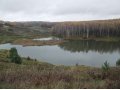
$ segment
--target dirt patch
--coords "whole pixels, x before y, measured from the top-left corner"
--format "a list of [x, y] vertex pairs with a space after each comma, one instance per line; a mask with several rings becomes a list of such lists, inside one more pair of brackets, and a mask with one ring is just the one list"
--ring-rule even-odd
[[18, 45], [19, 43], [19, 45], [28, 46], [37, 46], [50, 45], [56, 45], [66, 42], [65, 40], [55, 40], [41, 41], [35, 41], [31, 39], [17, 39], [19, 40], [15, 40], [12, 44], [14, 44]]

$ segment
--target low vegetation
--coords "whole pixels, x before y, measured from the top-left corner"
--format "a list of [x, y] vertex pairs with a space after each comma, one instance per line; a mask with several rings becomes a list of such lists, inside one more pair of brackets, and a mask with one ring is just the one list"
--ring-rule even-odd
[[41, 41], [37, 41], [30, 39], [18, 39], [20, 40], [16, 40], [12, 43], [15, 44], [19, 45], [18, 44], [20, 45], [27, 46], [37, 46], [50, 45], [56, 45], [66, 42], [65, 40], [55, 40]]
[[[63, 89], [70, 89], [74, 88], [75, 89], [82, 88], [86, 89], [87, 88], [92, 88], [92, 89], [96, 88], [100, 89], [98, 88], [120, 88], [120, 68], [118, 67], [109, 67], [109, 76], [107, 73], [107, 77], [103, 72], [103, 69], [99, 68], [94, 68], [85, 66], [81, 66], [77, 64], [76, 66], [58, 66], [47, 63], [42, 62], [35, 59], [31, 59], [30, 57], [26, 58], [20, 58], [22, 59], [22, 63], [20, 64], [12, 63], [9, 57], [8, 57], [10, 53], [9, 52], [11, 51], [5, 50], [0, 50], [0, 88], [8, 89], [6, 88], [13, 89], [35, 89], [39, 88], [46, 89]], [[104, 65], [106, 69], [105, 70], [104, 72], [108, 71], [108, 63], [105, 63]]]
[[32, 35], [34, 36], [30, 36], [18, 35], [10, 35], [2, 34], [4, 35], [0, 35], [0, 44], [8, 43], [12, 43], [19, 42], [21, 39], [21, 41], [24, 40], [31, 40], [35, 38], [40, 38], [45, 37], [47, 36], [36, 36]]
[[[28, 43], [24, 43], [27, 45], [32, 45], [30, 46], [34, 45], [38, 45], [36, 44], [34, 44], [38, 42], [33, 42], [32, 39], [37, 38], [45, 37], [49, 37], [50, 35], [50, 29], [49, 29], [52, 25], [53, 27], [53, 23], [45, 22], [13, 22], [1, 21], [0, 24], [0, 44], [9, 43], [19, 44], [23, 44], [22, 42], [26, 41], [30, 41]], [[38, 44], [41, 45], [41, 43]]]
[[36, 41], [32, 39], [36, 38], [40, 38], [49, 37], [47, 36], [34, 36], [36, 37], [32, 36], [31, 37], [25, 36], [9, 36], [3, 35], [1, 36], [0, 37], [0, 44], [10, 43], [16, 45], [30, 46], [37, 46], [50, 45], [56, 45], [66, 42], [65, 40], [55, 40], [41, 41]]
[[110, 70], [110, 66], [108, 62], [106, 61], [102, 66], [103, 73], [104, 72], [108, 72]]
[[120, 59], [118, 59], [116, 63], [116, 66], [120, 66]]

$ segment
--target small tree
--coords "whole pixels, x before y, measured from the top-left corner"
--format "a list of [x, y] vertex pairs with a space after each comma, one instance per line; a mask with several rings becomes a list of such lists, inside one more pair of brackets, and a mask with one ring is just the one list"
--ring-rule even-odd
[[27, 60], [31, 60], [31, 59], [28, 55]]
[[109, 71], [110, 67], [108, 62], [106, 61], [102, 66], [102, 70], [105, 72]]
[[15, 48], [11, 48], [9, 52], [9, 57], [12, 58], [15, 56], [18, 56], [17, 49]]
[[107, 78], [110, 72], [109, 73], [110, 69], [110, 66], [108, 62], [106, 61], [102, 66], [102, 77], [103, 79]]
[[37, 59], [34, 60], [37, 61]]
[[79, 66], [79, 63], [76, 63], [76, 66]]
[[116, 66], [120, 66], [120, 59], [118, 59], [116, 63]]
[[22, 60], [20, 56], [19, 56], [16, 48], [11, 48], [9, 52], [9, 55], [11, 56], [9, 56], [11, 60], [11, 62], [18, 64], [21, 64], [22, 62]]

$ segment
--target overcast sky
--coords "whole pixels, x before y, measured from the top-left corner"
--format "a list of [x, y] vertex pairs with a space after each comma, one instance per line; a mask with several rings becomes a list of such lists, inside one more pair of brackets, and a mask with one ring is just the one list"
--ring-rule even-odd
[[116, 18], [120, 18], [120, 0], [0, 0], [0, 20], [13, 21], [75, 21], [88, 20], [103, 19]]

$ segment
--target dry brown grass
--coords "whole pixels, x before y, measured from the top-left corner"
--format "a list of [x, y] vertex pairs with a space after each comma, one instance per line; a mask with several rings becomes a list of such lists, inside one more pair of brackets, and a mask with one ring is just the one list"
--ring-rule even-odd
[[[3, 68], [0, 72], [0, 88], [91, 88], [89, 87], [94, 88], [102, 87], [98, 85], [99, 86], [94, 85], [97, 84], [96, 81], [91, 78], [87, 73], [87, 72], [89, 69], [88, 67], [81, 67], [83, 66], [73, 67], [58, 66], [48, 65], [46, 68], [46, 65], [37, 64], [37, 63], [33, 65], [26, 65], [25, 63], [21, 65], [17, 65], [12, 63], [2, 63], [4, 62], [0, 63], [1, 68]], [[103, 82], [99, 81], [97, 81], [101, 83]], [[85, 69], [86, 71], [84, 71]]]
[[[102, 89], [109, 88], [120, 88], [119, 83], [120, 85], [120, 69], [119, 67], [111, 68], [109, 72], [110, 72], [108, 76], [105, 76], [103, 74], [101, 69], [99, 68], [95, 68], [84, 66], [57, 66], [50, 64], [47, 63], [30, 60], [23, 58], [23, 63], [20, 65], [12, 63], [9, 62], [9, 60], [8, 58], [8, 62], [4, 62], [6, 55], [1, 62], [1, 57], [0, 60], [0, 88], [4, 88], [5, 89], [9, 88], [14, 89], [38, 89], [36, 88], [48, 89], [85, 89], [83, 88], [90, 89], [95, 89], [104, 88]], [[104, 76], [104, 79], [100, 77], [103, 76]]]
[[31, 39], [19, 39], [17, 40], [16, 40], [12, 43], [14, 44], [18, 44], [16, 45], [20, 44], [18, 45], [29, 46], [37, 46], [50, 45], [55, 45], [60, 44], [66, 41], [62, 40], [56, 40], [42, 41], [35, 41]]

